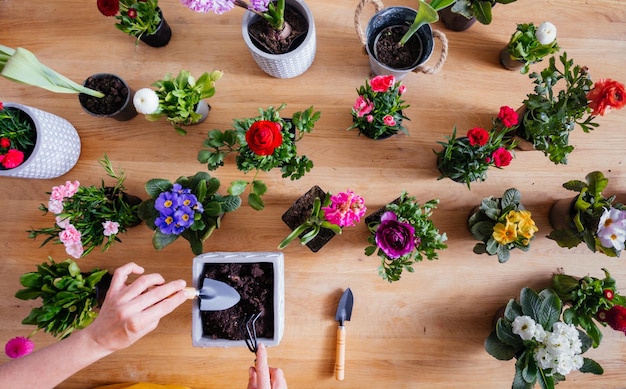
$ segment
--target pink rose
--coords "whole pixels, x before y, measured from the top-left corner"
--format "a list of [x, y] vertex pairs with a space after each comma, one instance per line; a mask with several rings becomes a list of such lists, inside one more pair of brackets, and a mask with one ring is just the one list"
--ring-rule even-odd
[[104, 229], [103, 235], [105, 236], [109, 236], [117, 234], [119, 231], [119, 223], [111, 221], [106, 221], [102, 223], [102, 225]]
[[367, 114], [368, 114], [373, 110], [374, 106], [373, 102], [371, 102], [367, 99], [362, 96], [359, 96], [353, 106], [353, 110], [357, 113], [357, 117], [362, 117]]
[[78, 242], [79, 243], [80, 243], [81, 237], [81, 233], [71, 224], [69, 224], [64, 230], [59, 233], [59, 238], [63, 244], [67, 246], [69, 244]]
[[82, 244], [79, 242], [75, 242], [77, 243], [70, 243], [65, 245], [66, 253], [71, 256], [75, 258], [80, 258], [82, 255], [84, 251]]
[[387, 116], [384, 116], [383, 120], [385, 124], [385, 125], [390, 126], [394, 126], [396, 125], [396, 121], [394, 120], [393, 116], [389, 115], [385, 115]]
[[395, 83], [395, 77], [391, 75], [380, 75], [375, 77], [370, 80], [370, 84], [374, 92], [385, 92], [389, 90]]

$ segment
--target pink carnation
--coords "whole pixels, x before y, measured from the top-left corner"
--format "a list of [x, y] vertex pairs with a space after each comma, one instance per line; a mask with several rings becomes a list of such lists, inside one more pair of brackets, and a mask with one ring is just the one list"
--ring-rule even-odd
[[18, 336], [9, 340], [5, 346], [5, 352], [8, 357], [13, 358], [19, 358], [26, 355], [30, 354], [34, 349], [35, 345], [31, 340], [25, 337]]
[[71, 182], [67, 180], [64, 185], [56, 186], [53, 187], [51, 192], [50, 199], [54, 200], [58, 200], [60, 201], [67, 197], [72, 197], [77, 191], [80, 185], [78, 181]]
[[74, 258], [80, 258], [82, 255], [84, 251], [83, 247], [80, 241], [78, 242], [73, 242], [66, 244], [65, 245], [66, 253]]
[[387, 92], [395, 83], [395, 77], [391, 75], [380, 75], [371, 79], [370, 82], [371, 87], [374, 92]]
[[331, 204], [327, 207], [321, 208], [325, 213], [326, 220], [333, 224], [340, 226], [338, 227], [352, 226], [356, 225], [364, 215], [366, 211], [363, 198], [350, 190], [331, 196]]
[[73, 243], [80, 242], [81, 238], [81, 232], [76, 229], [74, 225], [70, 224], [64, 229], [64, 230], [59, 233], [59, 238], [64, 245], [67, 245]]
[[519, 120], [517, 112], [508, 106], [501, 106], [498, 116], [498, 119], [500, 119], [505, 127], [509, 128], [514, 126], [518, 124], [518, 120]]
[[58, 200], [50, 199], [48, 202], [48, 207], [47, 207], [49, 211], [55, 214], [59, 214], [64, 211], [63, 210], [63, 202], [62, 200]]
[[389, 115], [387, 115], [383, 117], [383, 122], [384, 120], [385, 125], [390, 126], [394, 126], [396, 125], [396, 121], [394, 120], [393, 116]]
[[357, 117], [363, 117], [363, 116], [368, 114], [373, 110], [374, 106], [373, 102], [371, 102], [367, 99], [360, 95], [359, 96], [353, 106], [353, 110], [357, 113]]
[[[66, 229], [70, 224], [71, 226], [69, 218], [70, 217], [62, 218], [58, 216], [55, 219], [56, 224], [61, 228]], [[58, 213], [60, 212], [55, 212]]]
[[105, 236], [109, 236], [117, 234], [119, 231], [119, 223], [111, 221], [106, 221], [102, 223], [102, 225], [104, 229], [103, 235]]

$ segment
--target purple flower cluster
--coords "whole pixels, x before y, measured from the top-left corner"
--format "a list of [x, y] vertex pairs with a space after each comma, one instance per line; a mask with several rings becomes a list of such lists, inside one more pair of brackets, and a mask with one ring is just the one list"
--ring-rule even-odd
[[192, 194], [190, 189], [184, 188], [179, 184], [174, 184], [172, 190], [161, 193], [155, 202], [155, 209], [160, 213], [159, 217], [155, 219], [155, 224], [163, 234], [173, 234], [178, 235], [193, 224], [195, 214], [203, 212], [202, 204], [198, 202], [196, 196]]
[[396, 259], [412, 252], [419, 243], [419, 238], [415, 238], [415, 230], [413, 226], [408, 223], [398, 221], [397, 215], [393, 212], [384, 212], [381, 218], [381, 222], [376, 231], [375, 236], [375, 240], [378, 247], [391, 259]]

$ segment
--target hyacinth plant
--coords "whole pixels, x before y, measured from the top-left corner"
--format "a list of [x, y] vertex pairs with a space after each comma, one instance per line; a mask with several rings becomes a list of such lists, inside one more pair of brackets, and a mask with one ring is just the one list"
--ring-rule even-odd
[[267, 172], [275, 168], [281, 168], [282, 178], [299, 179], [312, 169], [314, 163], [307, 157], [297, 155], [296, 142], [302, 139], [305, 133], [309, 133], [313, 130], [315, 123], [320, 117], [320, 111], [314, 112], [312, 106], [304, 111], [294, 113], [291, 119], [285, 119], [280, 116], [280, 111], [287, 106], [283, 103], [278, 109], [271, 106], [266, 109], [259, 109], [259, 116], [252, 118], [234, 119], [233, 129], [223, 131], [216, 129], [209, 131], [207, 137], [203, 142], [203, 147], [198, 154], [199, 163], [207, 164], [207, 168], [212, 171], [224, 165], [225, 157], [233, 152], [237, 154], [235, 161], [238, 169], [245, 173], [255, 171], [252, 181], [240, 180], [233, 181], [228, 191], [231, 195], [240, 196], [250, 185], [250, 190], [247, 200], [249, 205], [256, 210], [261, 210], [265, 207], [261, 197], [267, 190], [265, 183], [257, 178], [258, 172], [263, 171]]
[[13, 107], [4, 107], [2, 102], [0, 102], [0, 170], [12, 169], [21, 165], [29, 156], [34, 146], [36, 138], [36, 132], [32, 121], [28, 115], [20, 109]]
[[549, 58], [549, 66], [540, 72], [534, 72], [529, 75], [535, 85], [534, 93], [528, 94], [523, 103], [525, 109], [518, 133], [520, 137], [532, 143], [535, 149], [542, 151], [554, 164], [566, 164], [568, 155], [575, 149], [569, 143], [569, 134], [578, 124], [584, 132], [588, 133], [600, 125], [594, 121], [599, 116], [603, 116], [612, 110], [622, 109], [626, 104], [626, 91], [623, 84], [609, 78], [597, 80], [594, 84], [589, 75], [588, 68], [575, 65], [573, 60], [567, 58], [567, 53], [563, 52], [559, 59], [563, 69], [557, 66], [555, 57]]
[[480, 127], [471, 128], [464, 137], [457, 138], [456, 126], [450, 136], [446, 137], [446, 142], [436, 142], [443, 147], [438, 151], [433, 150], [437, 157], [437, 166], [440, 172], [438, 179], [449, 178], [456, 182], [465, 183], [470, 190], [472, 182], [486, 180], [489, 167], [503, 168], [509, 165], [513, 157], [510, 151], [516, 144], [508, 139], [508, 134], [517, 128], [518, 118], [518, 113], [509, 106], [502, 106], [497, 117], [492, 120], [492, 127], [489, 131]]
[[550, 289], [544, 289], [538, 293], [529, 288], [522, 288], [519, 301], [511, 299], [506, 306], [503, 316], [498, 318], [494, 329], [485, 341], [485, 350], [496, 359], [503, 360], [516, 359], [512, 389], [533, 388], [538, 381], [541, 388], [552, 389], [560, 382], [565, 380], [567, 374], [577, 370], [583, 373], [603, 374], [603, 368], [594, 360], [582, 356], [591, 346], [592, 342], [587, 334], [573, 325], [561, 321], [562, 302], [556, 293]]
[[115, 242], [121, 242], [119, 235], [125, 232], [130, 227], [137, 225], [141, 221], [138, 216], [138, 206], [141, 200], [125, 193], [124, 182], [126, 178], [124, 171], [115, 172], [106, 153], [103, 159], [98, 161], [109, 177], [115, 179], [116, 183], [112, 186], [105, 186], [104, 180], [100, 187], [92, 186], [81, 186], [79, 181], [67, 181], [64, 185], [53, 186], [47, 206], [42, 204], [38, 208], [46, 214], [51, 211], [55, 216], [55, 226], [46, 228], [28, 230], [30, 238], [34, 239], [41, 235], [47, 236], [40, 246], [52, 241], [58, 244], [63, 244], [68, 255], [77, 258], [84, 257], [97, 247], [102, 245], [102, 251], [106, 251]]
[[220, 195], [218, 191], [220, 184], [219, 180], [205, 172], [199, 172], [192, 176], [179, 177], [174, 183], [166, 179], [151, 179], [146, 183], [145, 188], [150, 198], [140, 204], [138, 212], [141, 219], [146, 221], [147, 226], [154, 231], [152, 242], [155, 249], [160, 250], [166, 247], [181, 237], [188, 241], [193, 253], [199, 256], [203, 251], [203, 243], [220, 225], [221, 219], [225, 213], [231, 212], [239, 208], [241, 201], [240, 197], [233, 195]]
[[530, 248], [530, 243], [538, 229], [531, 216], [531, 212], [525, 210], [521, 202], [521, 195], [518, 189], [511, 188], [506, 190], [502, 196], [498, 198], [492, 196], [482, 199], [480, 207], [468, 218], [468, 226], [473, 236], [481, 242], [475, 245], [473, 251], [477, 254], [497, 255], [499, 263], [505, 263], [510, 257], [510, 251], [516, 248], [527, 252]]
[[355, 226], [364, 215], [367, 209], [364, 203], [364, 199], [349, 189], [345, 192], [341, 192], [336, 195], [327, 192], [324, 198], [315, 197], [310, 217], [297, 227], [279, 244], [278, 249], [282, 249], [286, 247], [295, 239], [299, 237], [301, 245], [305, 245], [314, 239], [322, 229], [328, 229], [337, 234], [341, 234], [343, 227]]
[[537, 26], [532, 23], [518, 24], [507, 45], [507, 52], [512, 60], [523, 62], [524, 66], [520, 69], [522, 74], [528, 73], [529, 69], [529, 65], [540, 61], [545, 57], [559, 51], [560, 49], [556, 40], [557, 30], [553, 23], [548, 22], [544, 22]]
[[572, 216], [571, 220], [566, 226], [552, 231], [547, 237], [557, 242], [560, 247], [573, 248], [584, 242], [592, 252], [598, 251], [610, 257], [617, 257], [624, 248], [626, 237], [626, 207], [620, 203], [615, 203], [615, 195], [606, 198], [602, 192], [607, 186], [609, 181], [602, 172], [595, 171], [586, 175], [585, 181], [571, 180], [563, 184], [564, 188], [578, 193], [573, 202]]
[[352, 108], [352, 112], [353, 124], [346, 130], [358, 129], [359, 133], [373, 139], [379, 139], [388, 137], [396, 134], [401, 131], [408, 135], [408, 131], [402, 124], [403, 119], [410, 120], [402, 112], [410, 106], [402, 99], [402, 95], [406, 92], [406, 86], [400, 81], [396, 81], [395, 77], [390, 75], [378, 75], [367, 81], [357, 91], [358, 97]]
[[19, 47], [15, 49], [0, 45], [0, 75], [9, 80], [16, 82], [41, 88], [57, 93], [82, 93], [99, 98], [105, 97], [103, 93], [83, 86], [67, 78], [41, 63], [33, 53], [26, 49]]
[[608, 270], [603, 268], [605, 278], [598, 278], [587, 275], [581, 278], [565, 274], [561, 271], [553, 274], [551, 287], [563, 301], [570, 306], [563, 313], [564, 322], [582, 327], [592, 340], [594, 348], [598, 347], [602, 339], [602, 333], [597, 325], [596, 320], [603, 326], [609, 325], [612, 329], [626, 333], [626, 298], [618, 293], [616, 285], [616, 280], [612, 278]]
[[142, 88], [137, 91], [133, 98], [133, 104], [138, 112], [144, 114], [147, 120], [156, 121], [165, 116], [168, 121], [180, 135], [186, 135], [186, 130], [181, 126], [196, 124], [202, 119], [202, 114], [198, 112], [197, 107], [202, 100], [212, 97], [215, 93], [215, 82], [221, 78], [223, 73], [217, 70], [210, 73], [205, 72], [197, 79], [191, 75], [189, 71], [181, 70], [175, 78], [171, 73], [167, 73], [162, 80], [158, 80], [151, 85], [157, 89]]
[[10, 340], [5, 347], [6, 355], [12, 358], [18, 358], [28, 354], [34, 350], [34, 343], [29, 339], [40, 330], [49, 333], [60, 340], [69, 336], [74, 330], [86, 328], [98, 315], [96, 310], [104, 299], [110, 278], [107, 270], [95, 269], [89, 272], [82, 272], [76, 262], [70, 259], [60, 262], [55, 262], [50, 256], [47, 261], [37, 266], [37, 270], [23, 274], [20, 278], [20, 283], [24, 287], [15, 293], [15, 297], [21, 300], [28, 300], [41, 299], [41, 306], [33, 307], [27, 317], [22, 320], [22, 324], [38, 326], [35, 330], [26, 337], [17, 337]]
[[438, 259], [438, 251], [447, 248], [446, 241], [448, 236], [444, 233], [441, 235], [431, 219], [432, 213], [439, 203], [438, 199], [429, 200], [422, 205], [417, 202], [416, 198], [403, 191], [400, 197], [393, 202], [388, 204], [376, 214], [369, 216], [366, 220], [370, 234], [368, 241], [370, 245], [365, 248], [365, 255], [370, 256], [376, 253], [381, 259], [381, 264], [379, 268], [379, 275], [389, 283], [400, 280], [403, 270], [414, 272], [413, 264], [421, 261], [425, 258], [429, 260]]
[[155, 33], [161, 22], [161, 14], [158, 8], [158, 0], [97, 0], [97, 8], [104, 16], [113, 17], [117, 20], [116, 27], [123, 32], [129, 35], [137, 38], [136, 43], [138, 43], [141, 37], [145, 35], [151, 35]]

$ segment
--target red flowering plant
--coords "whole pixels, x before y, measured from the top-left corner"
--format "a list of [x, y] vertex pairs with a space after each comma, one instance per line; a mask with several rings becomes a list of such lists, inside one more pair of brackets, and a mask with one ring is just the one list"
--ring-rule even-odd
[[247, 199], [250, 206], [256, 210], [261, 210], [265, 207], [261, 197], [267, 190], [266, 184], [256, 178], [260, 171], [269, 171], [275, 168], [281, 168], [282, 178], [299, 179], [312, 169], [313, 163], [307, 156], [297, 154], [296, 143], [301, 140], [305, 133], [310, 133], [320, 116], [320, 111], [314, 112], [312, 106], [303, 111], [295, 112], [290, 119], [281, 118], [280, 111], [286, 107], [284, 103], [277, 108], [271, 106], [266, 109], [259, 109], [259, 115], [253, 118], [234, 119], [233, 129], [223, 131], [216, 129], [209, 131], [207, 137], [203, 142], [203, 147], [198, 154], [198, 160], [205, 165], [212, 171], [224, 165], [225, 157], [233, 152], [237, 154], [235, 161], [238, 169], [245, 173], [256, 171], [252, 181], [238, 180], [232, 182], [228, 190], [229, 194], [236, 196], [242, 194], [250, 185], [250, 191]]
[[137, 37], [137, 43], [142, 35], [151, 35], [155, 33], [161, 21], [161, 15], [158, 9], [158, 0], [97, 0], [97, 9], [105, 16], [110, 17], [114, 16], [118, 21], [116, 27], [120, 30], [129, 35]]
[[[563, 69], [557, 67], [555, 57], [550, 58], [548, 67], [542, 71], [532, 73], [528, 76], [535, 81], [534, 94], [528, 94], [523, 103], [525, 110], [521, 119], [518, 134], [522, 138], [532, 143], [535, 149], [542, 151], [554, 164], [566, 164], [568, 155], [575, 149], [569, 142], [569, 133], [575, 129], [577, 123], [586, 134], [600, 125], [594, 121], [597, 116], [604, 116], [613, 109], [622, 109], [626, 104], [626, 93], [624, 85], [611, 79], [600, 79], [594, 83], [591, 78], [587, 67], [575, 65], [565, 52], [559, 58]], [[561, 85], [562, 80], [566, 85], [556, 93], [553, 89]]]
[[410, 120], [404, 115], [403, 111], [409, 107], [401, 97], [406, 91], [406, 87], [392, 75], [379, 75], [369, 80], [357, 90], [358, 96], [352, 108], [353, 124], [346, 130], [358, 129], [359, 133], [373, 139], [379, 139], [388, 137], [396, 134], [401, 131], [408, 135], [407, 129], [402, 124], [403, 119]]
[[15, 107], [5, 107], [0, 101], [0, 170], [6, 170], [15, 168], [21, 165], [28, 157], [34, 146], [36, 138], [36, 132], [31, 119], [25, 112]]
[[580, 326], [589, 336], [593, 342], [593, 347], [598, 347], [602, 338], [602, 334], [595, 321], [604, 326], [608, 325], [615, 330], [626, 333], [626, 298], [618, 293], [616, 286], [616, 280], [612, 278], [608, 270], [603, 268], [605, 278], [598, 278], [587, 275], [581, 278], [568, 275], [559, 272], [553, 275], [551, 287], [564, 302], [570, 305], [563, 313], [563, 318], [566, 323]]
[[457, 182], [465, 183], [469, 189], [472, 182], [486, 180], [488, 167], [502, 168], [509, 165], [513, 157], [510, 151], [515, 146], [515, 142], [508, 141], [507, 134], [517, 128], [518, 115], [511, 107], [503, 106], [500, 110], [498, 116], [492, 120], [492, 129], [488, 131], [484, 128], [476, 127], [469, 130], [465, 137], [457, 137], [455, 127], [451, 136], [447, 137], [447, 142], [438, 142], [443, 148], [438, 151], [434, 151], [437, 156], [437, 166], [441, 174], [438, 180], [447, 177]]

